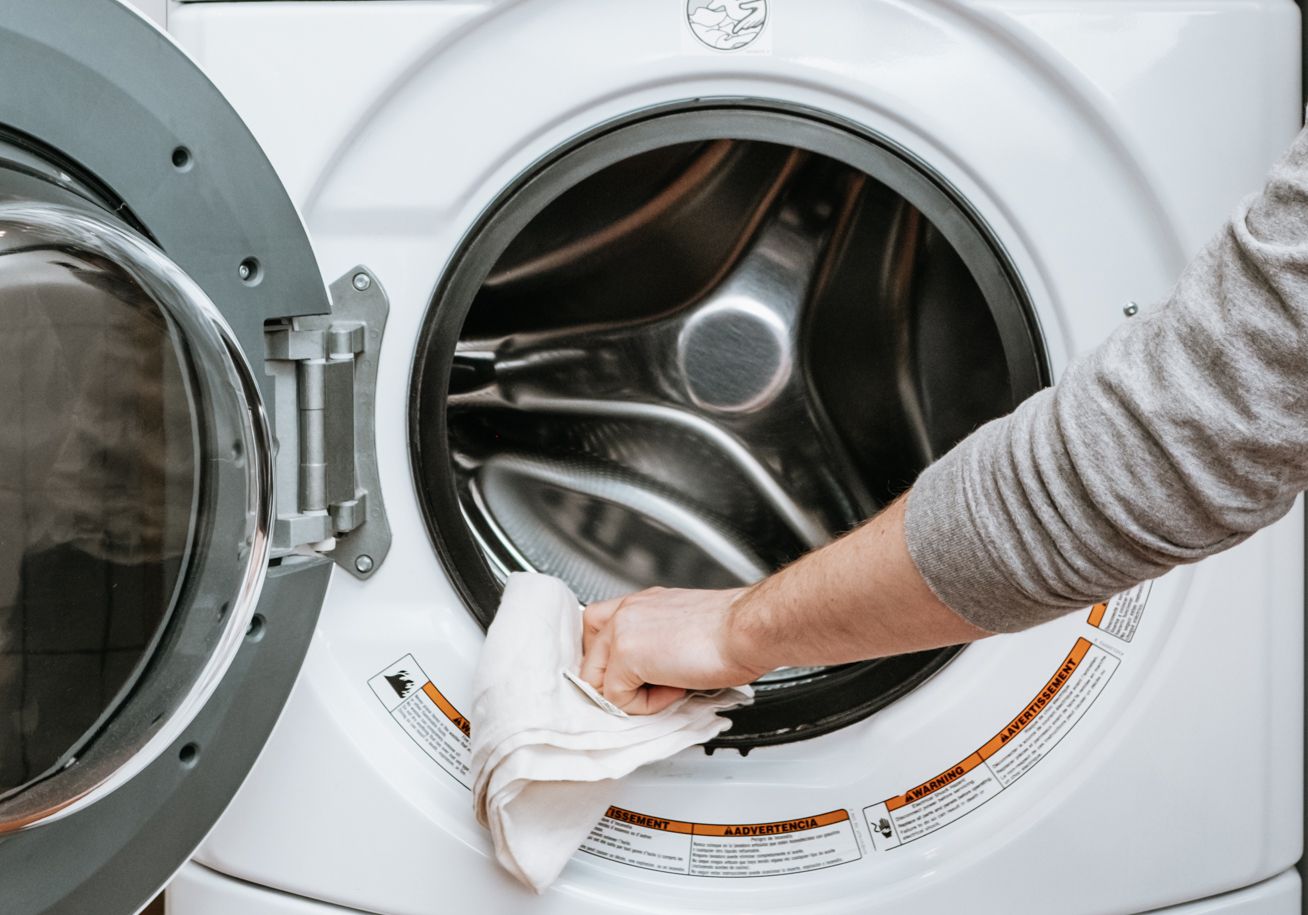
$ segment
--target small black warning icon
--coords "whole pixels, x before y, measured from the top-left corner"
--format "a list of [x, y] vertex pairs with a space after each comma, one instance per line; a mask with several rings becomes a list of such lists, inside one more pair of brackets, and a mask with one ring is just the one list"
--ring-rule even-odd
[[404, 699], [411, 693], [414, 685], [406, 670], [399, 670], [392, 674], [385, 675], [385, 679], [395, 691], [400, 699]]
[[892, 828], [890, 822], [885, 818], [881, 818], [874, 828], [885, 838], [892, 838]]

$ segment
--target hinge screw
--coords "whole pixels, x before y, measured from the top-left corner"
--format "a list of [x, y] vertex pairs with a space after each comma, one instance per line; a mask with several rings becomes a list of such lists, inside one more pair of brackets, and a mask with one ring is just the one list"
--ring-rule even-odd
[[365, 273], [361, 272], [354, 275], [352, 280], [352, 284], [355, 289], [362, 292], [370, 288], [372, 282], [370, 276]]
[[367, 574], [373, 570], [374, 566], [374, 562], [371, 556], [364, 554], [357, 557], [354, 564], [357, 571], [361, 574]]
[[1133, 302], [1128, 302], [1123, 308], [1123, 314], [1129, 318], [1136, 316], [1139, 311], [1139, 307], [1137, 303]]

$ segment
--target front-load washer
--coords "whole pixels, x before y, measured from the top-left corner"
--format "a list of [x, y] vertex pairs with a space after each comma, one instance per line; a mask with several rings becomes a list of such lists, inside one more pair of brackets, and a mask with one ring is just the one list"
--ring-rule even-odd
[[[1301, 841], [1302, 542], [1299, 512], [1235, 550], [1029, 632], [942, 652], [832, 669], [777, 671], [719, 741], [641, 771], [614, 789], [611, 807], [553, 890], [536, 900], [499, 871], [470, 812], [467, 715], [471, 671], [504, 574], [525, 567], [559, 574], [587, 599], [653, 584], [726, 585], [752, 579], [857, 523], [966, 432], [1058, 377], [1070, 360], [1164, 297], [1183, 265], [1268, 169], [1300, 124], [1298, 13], [1291, 2], [952, 2], [504, 0], [500, 2], [196, 3], [175, 7], [169, 25], [251, 125], [299, 206], [329, 276], [363, 259], [384, 279], [392, 304], [376, 387], [378, 470], [395, 539], [389, 557], [367, 580], [336, 573], [301, 676], [268, 748], [222, 821], [170, 891], [173, 912], [689, 911], [1144, 911], [1202, 900], [1187, 911], [1298, 912]], [[1101, 459], [1134, 472], [1105, 440]]]
[[[841, 668], [775, 671], [723, 738], [630, 777], [556, 886], [537, 900], [498, 870], [469, 808], [467, 688], [502, 576], [517, 567], [556, 572], [588, 599], [654, 583], [720, 585], [750, 580], [858, 522], [956, 440], [1059, 376], [1070, 360], [1165, 295], [1177, 272], [1293, 136], [1298, 120], [1298, 17], [1291, 2], [838, 2], [834, 0], [535, 0], [192, 3], [169, 9], [169, 28], [225, 92], [260, 142], [302, 214], [335, 295], [332, 317], [280, 321], [248, 340], [275, 414], [274, 568], [337, 564], [298, 681], [266, 749], [217, 827], [169, 889], [174, 913], [494, 911], [897, 910], [1297, 912], [1302, 802], [1302, 541], [1299, 512], [1234, 550], [1037, 629], [964, 648]], [[357, 342], [356, 393], [326, 404], [336, 360]], [[218, 752], [192, 740], [169, 763], [201, 766]], [[385, 338], [380, 336], [379, 279], [391, 299]]]

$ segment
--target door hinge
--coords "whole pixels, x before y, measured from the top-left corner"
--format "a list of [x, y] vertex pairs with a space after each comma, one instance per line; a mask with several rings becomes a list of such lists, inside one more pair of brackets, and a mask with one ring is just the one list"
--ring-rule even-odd
[[273, 378], [276, 461], [277, 518], [273, 535], [273, 556], [307, 551], [324, 555], [358, 578], [368, 578], [379, 568], [389, 549], [391, 536], [383, 501], [376, 458], [375, 421], [377, 362], [389, 307], [383, 288], [367, 268], [361, 266], [349, 271], [330, 286], [331, 314], [299, 317], [265, 327], [266, 371]]

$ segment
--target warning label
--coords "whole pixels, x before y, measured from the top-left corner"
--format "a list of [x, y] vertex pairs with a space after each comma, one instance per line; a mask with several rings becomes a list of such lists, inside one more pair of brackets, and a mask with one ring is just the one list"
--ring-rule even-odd
[[[1011, 786], [1053, 750], [1099, 697], [1122, 661], [1113, 653], [1081, 637], [1048, 681], [996, 735], [955, 765], [885, 801], [862, 808], [875, 851], [889, 851], [927, 835], [962, 818]], [[718, 824], [681, 821], [610, 806], [579, 849], [587, 854], [624, 865], [673, 874], [714, 878], [764, 877], [806, 873], [858, 861], [864, 856], [863, 840], [846, 809], [773, 822]], [[368, 686], [403, 731], [442, 769], [465, 787], [470, 787], [470, 723], [430, 679], [410, 653], [369, 679]], [[1094, 608], [1089, 624], [1129, 643], [1137, 628], [1151, 589], [1147, 583]]]
[[[642, 868], [702, 877], [755, 877], [802, 873], [859, 860], [863, 855], [848, 811], [842, 809], [818, 815], [767, 823], [741, 824], [712, 824], [681, 822], [611, 807], [592, 831], [580, 850], [605, 859]], [[412, 655], [406, 655], [367, 681], [371, 689], [402, 729], [433, 761], [465, 787], [470, 787], [470, 723], [431, 681]]]
[[886, 851], [924, 836], [968, 814], [1018, 780], [1057, 745], [1101, 693], [1121, 661], [1082, 637], [1047, 684], [1009, 724], [979, 749], [954, 766], [931, 779], [881, 803], [863, 808], [876, 850]]
[[663, 819], [611, 806], [580, 848], [584, 852], [613, 861], [652, 870], [705, 877], [763, 877], [808, 872], [860, 860], [862, 854], [848, 812], [844, 809], [790, 820], [751, 824], [705, 824]]
[[370, 679], [368, 683], [373, 692], [404, 731], [433, 761], [465, 787], [471, 787], [470, 766], [470, 723], [437, 688], [411, 655], [406, 655]]
[[1146, 582], [1115, 596], [1105, 603], [1096, 604], [1091, 610], [1088, 620], [1088, 624], [1127, 643], [1131, 642], [1137, 630], [1152, 589], [1152, 582]]

